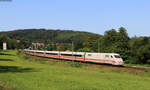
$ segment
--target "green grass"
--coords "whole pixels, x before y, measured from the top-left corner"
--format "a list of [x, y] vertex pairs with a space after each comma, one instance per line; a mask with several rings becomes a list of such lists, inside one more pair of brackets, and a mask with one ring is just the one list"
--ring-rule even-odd
[[0, 53], [0, 90], [149, 90], [150, 88], [150, 72], [148, 71], [138, 71], [123, 69], [113, 67], [97, 65], [98, 66], [87, 64], [74, 62], [54, 61], [48, 61], [48, 59], [44, 59], [32, 57], [30, 56], [26, 56], [21, 53], [19, 53], [16, 51], [4, 51]]

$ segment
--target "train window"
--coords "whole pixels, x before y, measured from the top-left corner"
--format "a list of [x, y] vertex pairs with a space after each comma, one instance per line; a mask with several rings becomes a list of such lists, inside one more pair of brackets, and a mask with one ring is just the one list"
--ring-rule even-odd
[[72, 56], [81, 57], [82, 57], [82, 55], [75, 54]]
[[35, 53], [43, 54], [43, 52], [37, 52]]
[[112, 54], [111, 57], [112, 58], [113, 58]]
[[88, 56], [92, 56], [92, 54], [88, 54]]
[[59, 54], [56, 53], [47, 53], [45, 54], [57, 55]]
[[109, 55], [105, 55], [106, 58], [109, 58]]
[[63, 56], [74, 56], [71, 54], [60, 54]]
[[73, 54], [60, 54], [63, 56], [73, 56], [78, 57], [82, 57], [82, 55], [76, 54], [71, 55]]
[[118, 55], [114, 55], [116, 59], [117, 58], [122, 58]]

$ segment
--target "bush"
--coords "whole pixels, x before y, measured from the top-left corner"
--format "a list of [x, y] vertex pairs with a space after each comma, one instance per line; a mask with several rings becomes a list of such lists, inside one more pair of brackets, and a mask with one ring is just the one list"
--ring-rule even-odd
[[147, 60], [147, 63], [150, 64], [150, 60]]
[[80, 68], [84, 66], [84, 64], [80, 62], [73, 62], [73, 64], [72, 62], [70, 66], [73, 67]]

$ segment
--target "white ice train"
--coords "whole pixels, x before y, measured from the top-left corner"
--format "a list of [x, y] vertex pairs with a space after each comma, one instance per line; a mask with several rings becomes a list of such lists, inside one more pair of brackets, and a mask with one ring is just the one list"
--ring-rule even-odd
[[102, 63], [107, 64], [118, 65], [122, 65], [124, 64], [123, 60], [120, 56], [119, 54], [115, 53], [98, 53], [82, 52], [69, 52], [53, 51], [48, 51], [34, 50], [30, 50], [26, 49], [24, 50], [26, 54], [37, 56], [44, 57], [52, 58], [61, 59], [70, 60], [83, 61], [87, 62]]

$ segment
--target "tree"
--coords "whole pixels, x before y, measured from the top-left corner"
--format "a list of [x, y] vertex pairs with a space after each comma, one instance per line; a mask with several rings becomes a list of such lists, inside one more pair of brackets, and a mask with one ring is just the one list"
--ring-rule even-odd
[[83, 46], [85, 49], [86, 50], [90, 51], [89, 50], [92, 52], [97, 52], [98, 50], [98, 40], [100, 36], [98, 35], [92, 35], [88, 37], [84, 40], [83, 45]]
[[11, 39], [6, 35], [0, 35], [0, 47], [2, 50], [3, 44], [3, 42], [6, 42], [7, 44], [8, 49], [15, 49], [17, 46], [16, 47], [17, 43], [15, 39]]
[[100, 37], [98, 41], [99, 41], [99, 47], [101, 52], [112, 53], [119, 53], [125, 60], [128, 59], [129, 50], [128, 45], [129, 37], [125, 28], [121, 27], [120, 29], [119, 27], [119, 32], [118, 32], [114, 29], [113, 29], [106, 31], [103, 37]]
[[129, 58], [130, 56], [130, 61], [128, 62], [133, 63], [144, 64], [148, 62], [149, 59], [150, 61], [150, 39], [147, 37], [133, 37], [129, 42], [130, 53]]

